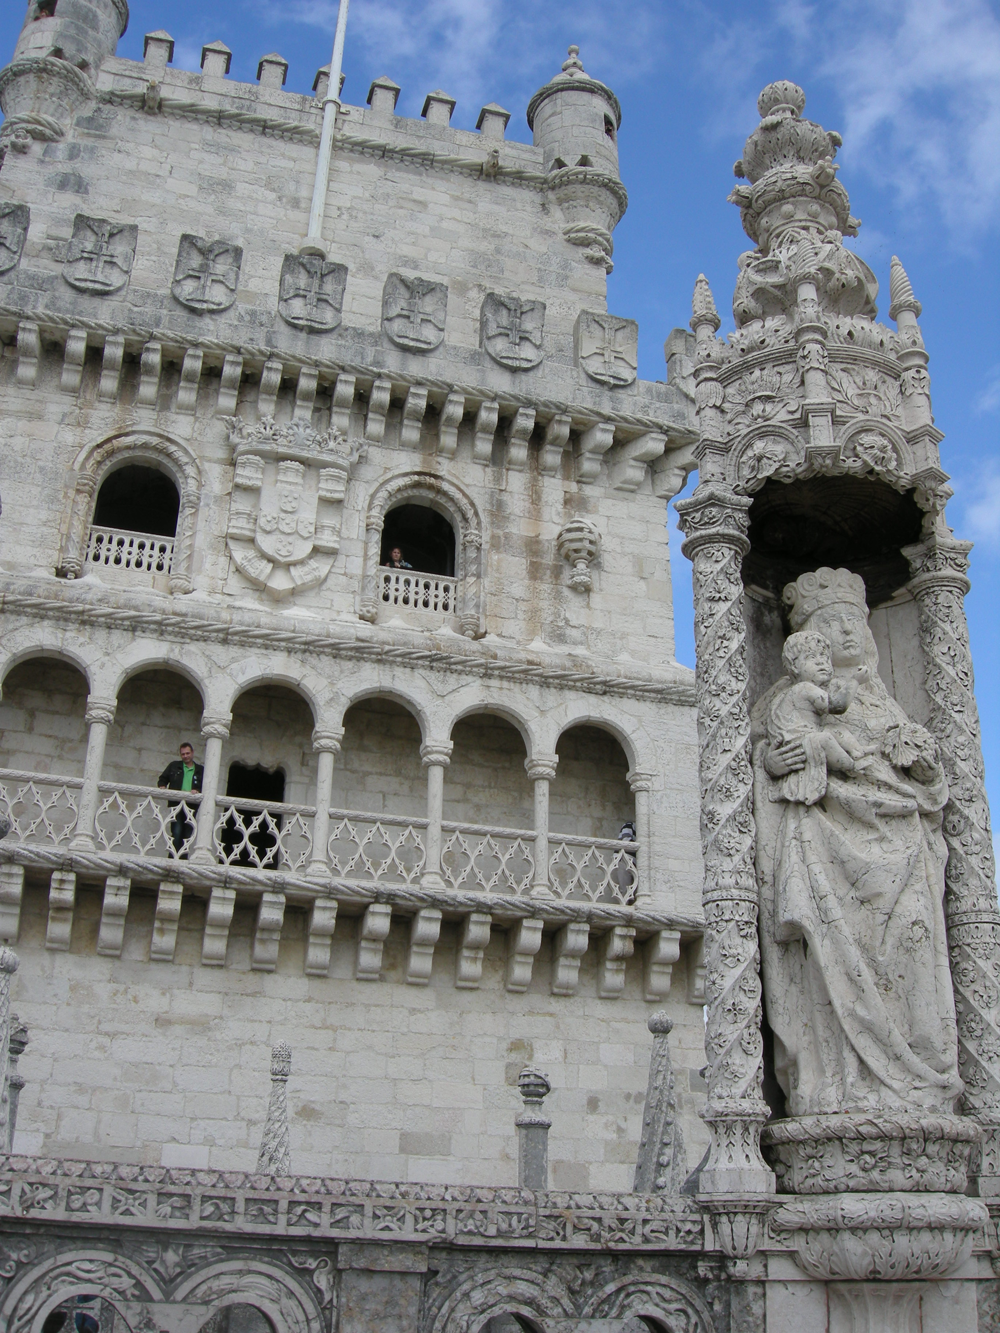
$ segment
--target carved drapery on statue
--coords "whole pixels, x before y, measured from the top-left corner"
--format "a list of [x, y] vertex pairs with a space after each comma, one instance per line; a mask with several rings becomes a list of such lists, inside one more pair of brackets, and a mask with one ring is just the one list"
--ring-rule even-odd
[[[753, 713], [756, 850], [761, 909], [761, 935], [768, 1018], [775, 1037], [775, 1072], [793, 1116], [899, 1108], [950, 1113], [962, 1088], [958, 1075], [956, 1030], [944, 914], [946, 848], [940, 827], [948, 789], [934, 740], [889, 695], [877, 671], [877, 651], [868, 626], [863, 581], [846, 570], [819, 569], [785, 588], [785, 601], [793, 629], [816, 633], [831, 644], [834, 675], [828, 690], [829, 710], [814, 714], [817, 738], [839, 738], [861, 758], [838, 745], [849, 768], [837, 768], [831, 758], [818, 801], [795, 800], [774, 773], [773, 751], [782, 748], [767, 725], [796, 684], [785, 675], [758, 701]], [[807, 761], [803, 754], [791, 766], [803, 770]]]

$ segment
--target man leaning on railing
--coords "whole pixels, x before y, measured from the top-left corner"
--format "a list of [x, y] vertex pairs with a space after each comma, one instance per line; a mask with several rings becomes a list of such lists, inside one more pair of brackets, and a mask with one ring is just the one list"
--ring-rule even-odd
[[[179, 749], [180, 758], [170, 762], [159, 776], [157, 783], [158, 787], [184, 792], [201, 792], [204, 772], [203, 765], [195, 763], [193, 746], [188, 742], [183, 742]], [[176, 812], [170, 822], [171, 838], [175, 852], [182, 859], [186, 859], [186, 854], [182, 850], [187, 840], [193, 835], [194, 826], [190, 818], [192, 811], [186, 802], [171, 801], [169, 805], [171, 810]]]

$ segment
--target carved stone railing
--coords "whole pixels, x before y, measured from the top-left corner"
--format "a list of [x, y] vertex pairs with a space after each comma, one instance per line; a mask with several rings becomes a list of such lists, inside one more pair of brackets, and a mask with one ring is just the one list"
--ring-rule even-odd
[[79, 796], [82, 779], [0, 768], [0, 814], [10, 822], [10, 831], [6, 838], [9, 843], [60, 845], [69, 842], [77, 823]]
[[174, 551], [174, 539], [170, 537], [92, 526], [90, 527], [82, 572], [92, 572], [96, 569], [111, 570], [130, 576], [129, 581], [145, 586], [151, 583], [152, 575], [170, 575]]
[[95, 837], [98, 845], [109, 851], [132, 855], [177, 859], [187, 856], [193, 843], [201, 794], [196, 792], [183, 793], [138, 785], [100, 783], [100, 799], [95, 818]]
[[625, 905], [633, 902], [639, 890], [639, 877], [635, 843], [620, 840], [596, 839], [550, 833], [549, 885], [556, 897], [615, 902]]
[[336, 877], [365, 886], [413, 885], [418, 883], [425, 858], [424, 834], [428, 821], [383, 814], [379, 815], [331, 809], [328, 854], [330, 868]]
[[378, 597], [380, 607], [441, 614], [457, 614], [459, 589], [457, 581], [453, 578], [392, 569], [380, 569]]
[[312, 821], [315, 814], [315, 807], [284, 803], [267, 802], [224, 796], [216, 799], [218, 814], [213, 832], [214, 847], [220, 861], [227, 865], [238, 865], [267, 870], [302, 870], [310, 863], [312, 848]]
[[535, 834], [529, 831], [466, 825], [443, 822], [442, 874], [447, 884], [454, 889], [479, 889], [483, 891], [524, 895], [530, 893], [535, 867], [533, 853]]

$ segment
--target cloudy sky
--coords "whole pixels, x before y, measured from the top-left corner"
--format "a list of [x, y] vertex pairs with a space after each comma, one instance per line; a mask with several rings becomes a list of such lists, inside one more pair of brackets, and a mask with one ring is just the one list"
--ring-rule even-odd
[[[1000, 346], [997, 331], [1000, 190], [1000, 6], [987, 0], [843, 0], [836, 6], [801, 1], [633, 0], [614, 6], [603, 0], [352, 0], [345, 61], [345, 100], [363, 105], [371, 79], [386, 73], [401, 85], [400, 113], [418, 116], [426, 92], [441, 87], [459, 99], [453, 123], [472, 129], [482, 104], [496, 100], [513, 113], [508, 137], [529, 139], [523, 111], [532, 92], [558, 69], [570, 41], [579, 44], [586, 69], [615, 88], [623, 105], [622, 172], [632, 203], [616, 234], [616, 267], [609, 284], [610, 309], [640, 320], [642, 376], [663, 379], [662, 343], [672, 327], [687, 321], [694, 277], [707, 273], [721, 312], [729, 309], [738, 253], [747, 247], [735, 208], [725, 202], [744, 137], [756, 123], [755, 98], [764, 83], [791, 77], [807, 89], [807, 115], [844, 135], [841, 176], [863, 225], [856, 247], [879, 275], [886, 308], [890, 254], [899, 253], [922, 301], [937, 423], [947, 434], [941, 453], [957, 494], [948, 510], [957, 533], [976, 541], [969, 611], [991, 789], [1000, 799]], [[317, 68], [328, 61], [336, 0], [131, 0], [131, 23], [119, 53], [141, 59], [143, 34], [165, 26], [177, 41], [175, 64], [196, 70], [202, 44], [220, 38], [234, 51], [232, 78], [253, 80], [260, 56], [276, 49], [290, 62], [288, 89], [308, 92]], [[689, 581], [685, 560], [675, 555], [679, 658], [693, 663]], [[12, 49], [21, 19], [17, 0], [0, 5], [0, 58]]]

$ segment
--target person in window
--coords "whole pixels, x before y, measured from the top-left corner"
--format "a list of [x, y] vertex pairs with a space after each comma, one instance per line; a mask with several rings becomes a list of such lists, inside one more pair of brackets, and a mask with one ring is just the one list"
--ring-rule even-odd
[[389, 557], [385, 564], [387, 567], [397, 569], [410, 570], [414, 567], [403, 558], [401, 547], [395, 546], [390, 550]]
[[[188, 742], [183, 742], [179, 749], [180, 758], [170, 762], [159, 776], [157, 786], [183, 792], [201, 792], [204, 770], [202, 765], [195, 763], [193, 746]], [[194, 831], [194, 826], [191, 820], [192, 808], [185, 802], [171, 802], [170, 809], [176, 812], [170, 822], [170, 832], [175, 854], [181, 859], [187, 859], [186, 853], [181, 850]]]

